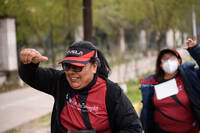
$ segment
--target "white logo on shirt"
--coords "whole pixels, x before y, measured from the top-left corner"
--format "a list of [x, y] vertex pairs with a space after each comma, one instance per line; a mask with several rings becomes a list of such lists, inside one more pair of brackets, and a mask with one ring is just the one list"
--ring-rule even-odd
[[74, 101], [73, 101], [72, 97], [71, 99], [67, 93], [66, 98], [67, 102], [69, 106], [80, 111], [81, 111], [82, 108], [82, 111], [89, 112], [96, 114], [98, 113], [96, 112], [100, 109], [99, 108], [98, 106], [88, 106], [84, 103], [81, 104], [81, 103]]

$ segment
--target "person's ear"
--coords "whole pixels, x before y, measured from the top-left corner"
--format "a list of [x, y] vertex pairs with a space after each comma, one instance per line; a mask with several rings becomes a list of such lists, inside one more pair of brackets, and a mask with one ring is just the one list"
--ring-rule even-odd
[[99, 58], [96, 58], [96, 60], [98, 64], [98, 68], [102, 67], [101, 66], [101, 64]]
[[92, 64], [92, 72], [95, 74], [97, 72], [98, 64], [97, 62], [96, 62]]

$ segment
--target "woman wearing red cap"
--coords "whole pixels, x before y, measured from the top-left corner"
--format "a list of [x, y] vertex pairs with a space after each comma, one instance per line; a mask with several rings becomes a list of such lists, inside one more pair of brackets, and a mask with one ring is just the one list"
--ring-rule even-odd
[[43, 68], [38, 66], [41, 61], [46, 61], [49, 59], [43, 56], [37, 51], [33, 49], [25, 49], [20, 52], [21, 65], [19, 67], [19, 75], [27, 84], [36, 89], [52, 95], [55, 100], [51, 122], [51, 133], [67, 133], [74, 132], [95, 133], [93, 132], [102, 133], [141, 133], [142, 129], [140, 121], [130, 101], [124, 94], [119, 86], [108, 79], [108, 76], [110, 72], [110, 68], [102, 53], [91, 43], [86, 41], [82, 41], [71, 44], [65, 56], [60, 62], [63, 69], [61, 71], [49, 68]]
[[[141, 119], [145, 133], [199, 133], [200, 121], [200, 68], [195, 66], [195, 63], [189, 62], [182, 64], [182, 60], [178, 52], [172, 49], [165, 49], [159, 52], [156, 64], [156, 71], [154, 75], [148, 76], [144, 79], [151, 79], [157, 82], [154, 84], [141, 84], [143, 106], [141, 114]], [[186, 43], [188, 52], [198, 64], [198, 66], [200, 65], [200, 47], [197, 43], [196, 37], [194, 40], [188, 39]]]

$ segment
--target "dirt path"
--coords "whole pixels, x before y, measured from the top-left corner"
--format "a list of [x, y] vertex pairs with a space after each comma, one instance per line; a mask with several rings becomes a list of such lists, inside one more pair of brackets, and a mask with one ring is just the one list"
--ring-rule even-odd
[[30, 121], [45, 115], [51, 112], [53, 105], [53, 97], [46, 94], [38, 91], [31, 88], [23, 88], [25, 89], [21, 89], [5, 93], [0, 94], [0, 133], [19, 126]]
[[40, 118], [33, 120], [18, 127], [2, 133], [50, 133], [50, 121], [51, 115], [50, 113]]

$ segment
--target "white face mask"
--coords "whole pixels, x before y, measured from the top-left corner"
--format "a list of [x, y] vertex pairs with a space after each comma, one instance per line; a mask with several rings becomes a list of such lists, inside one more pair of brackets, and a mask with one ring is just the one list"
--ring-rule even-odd
[[164, 71], [165, 72], [169, 74], [172, 74], [177, 71], [178, 67], [178, 65], [179, 65], [177, 60], [173, 60], [169, 59], [170, 60], [165, 61], [162, 66], [162, 67]]

